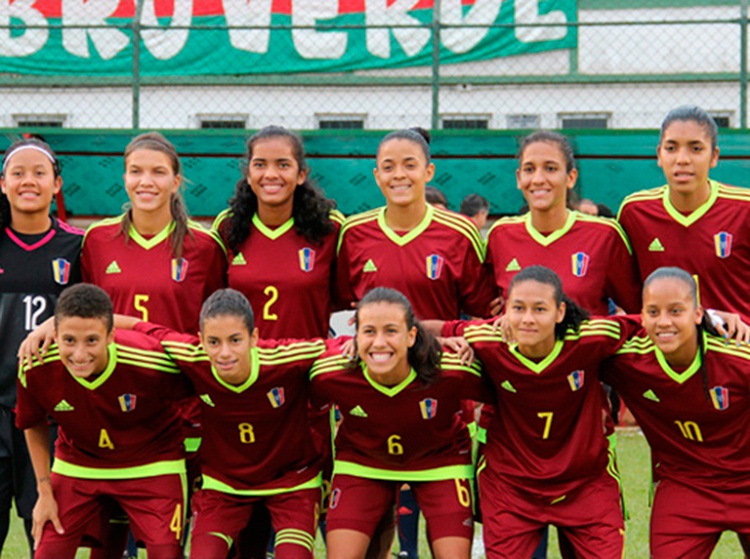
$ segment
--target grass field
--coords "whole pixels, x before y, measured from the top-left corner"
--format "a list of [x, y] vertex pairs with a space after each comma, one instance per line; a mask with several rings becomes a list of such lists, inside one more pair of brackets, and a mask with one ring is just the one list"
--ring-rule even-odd
[[[649, 557], [648, 548], [648, 524], [649, 510], [648, 506], [649, 464], [649, 451], [643, 436], [635, 429], [618, 430], [618, 459], [626, 502], [630, 515], [626, 529], [626, 559], [644, 559]], [[25, 559], [28, 555], [20, 521], [16, 520], [13, 525], [2, 555], [3, 559]], [[712, 556], [713, 559], [741, 559], [743, 555], [735, 535], [725, 532]], [[551, 533], [549, 559], [558, 559], [556, 535], [553, 529]], [[325, 558], [325, 551], [322, 542], [318, 540], [316, 550], [316, 558]], [[420, 547], [420, 556], [424, 558], [430, 557], [423, 535]], [[81, 550], [76, 559], [88, 558], [88, 552]], [[480, 553], [474, 553], [476, 559], [484, 556]]]

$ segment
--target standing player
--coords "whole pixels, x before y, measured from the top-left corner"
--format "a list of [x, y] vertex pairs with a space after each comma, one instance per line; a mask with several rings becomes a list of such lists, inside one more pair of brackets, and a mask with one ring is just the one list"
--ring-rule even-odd
[[642, 319], [644, 330], [624, 344], [613, 361], [614, 368], [606, 368], [606, 379], [617, 388], [633, 413], [652, 448], [659, 477], [652, 508], [650, 539], [651, 558], [659, 559], [696, 559], [709, 557], [724, 529], [737, 532], [746, 555], [750, 553], [750, 393], [750, 349], [725, 344], [725, 339], [708, 333], [702, 328], [703, 311], [697, 300], [697, 287], [693, 276], [678, 268], [660, 268], [650, 274], [644, 284]]
[[82, 257], [84, 279], [101, 287], [111, 296], [116, 312], [146, 320], [156, 320], [178, 331], [197, 333], [199, 312], [203, 301], [214, 291], [225, 284], [226, 259], [224, 249], [216, 237], [188, 218], [184, 202], [179, 191], [182, 180], [181, 164], [173, 145], [160, 134], [153, 132], [134, 137], [125, 150], [125, 186], [130, 202], [130, 209], [120, 216], [104, 220], [91, 226], [85, 235]]
[[746, 323], [750, 320], [750, 299], [744, 295], [750, 282], [750, 190], [727, 186], [709, 179], [709, 171], [718, 163], [717, 127], [712, 117], [699, 107], [683, 106], [670, 111], [662, 123], [657, 153], [657, 160], [665, 175], [668, 184], [659, 188], [638, 192], [627, 197], [620, 208], [618, 219], [630, 238], [642, 280], [660, 266], [678, 266], [695, 275], [698, 282], [700, 302], [705, 306], [738, 312]]
[[556, 525], [574, 548], [577, 558], [622, 559], [624, 531], [617, 471], [602, 425], [603, 392], [598, 379], [601, 363], [613, 354], [637, 327], [631, 320], [619, 317], [586, 321], [588, 313], [563, 294], [561, 280], [553, 271], [541, 266], [529, 266], [512, 279], [507, 294], [507, 318], [516, 343], [508, 346], [490, 324], [453, 323], [443, 326], [444, 333], [462, 333], [475, 351], [495, 389], [498, 413], [492, 417], [487, 433], [487, 443], [478, 470], [486, 553], [490, 559], [530, 557], [548, 524]]
[[[333, 299], [335, 283], [336, 245], [343, 216], [335, 209], [335, 203], [322, 195], [309, 178], [309, 169], [300, 137], [282, 126], [266, 126], [247, 141], [247, 161], [245, 171], [237, 183], [229, 208], [217, 217], [213, 228], [219, 233], [228, 249], [228, 285], [244, 294], [258, 313], [255, 321], [261, 339], [297, 338], [301, 339], [324, 338], [328, 336], [330, 313], [336, 308]], [[330, 424], [328, 413], [311, 410], [311, 420], [325, 455], [330, 455]], [[260, 524], [269, 522], [262, 510], [257, 507], [252, 520], [258, 535], [243, 534], [243, 546], [259, 547], [265, 538]]]
[[[496, 295], [488, 269], [484, 264], [484, 244], [475, 225], [467, 217], [427, 204], [426, 185], [434, 178], [435, 166], [431, 161], [427, 133], [420, 129], [392, 131], [379, 144], [374, 175], [387, 206], [349, 217], [342, 228], [338, 252], [338, 280], [340, 297], [344, 303], [357, 301], [373, 288], [381, 286], [393, 288], [404, 294], [413, 306], [418, 319], [458, 320], [462, 312], [472, 316], [489, 316], [491, 303]], [[410, 548], [402, 557], [416, 557], [416, 530], [419, 511], [410, 495], [405, 492], [400, 501], [411, 514], [401, 520], [402, 531], [411, 543]], [[473, 406], [467, 406], [467, 415], [473, 415]]]
[[484, 260], [483, 243], [475, 225], [463, 216], [429, 205], [425, 198], [425, 186], [434, 177], [435, 167], [430, 161], [430, 151], [426, 140], [419, 132], [409, 129], [390, 133], [380, 143], [377, 155], [376, 180], [386, 200], [386, 206], [350, 217], [345, 222], [339, 243], [338, 276], [342, 297], [349, 301], [357, 301], [373, 288], [379, 286], [391, 287], [402, 292], [414, 307], [416, 315], [421, 319], [457, 319], [462, 311], [473, 316], [489, 316], [491, 301], [495, 295]]
[[214, 224], [229, 251], [228, 284], [248, 297], [253, 308], [258, 310], [257, 324], [261, 339], [326, 337], [328, 332], [335, 272], [336, 241], [343, 216], [334, 209], [334, 201], [325, 198], [311, 183], [303, 146], [299, 136], [282, 127], [268, 126], [253, 135], [247, 143], [247, 165], [245, 174], [237, 183], [229, 208], [219, 215]]
[[562, 280], [566, 295], [590, 312], [600, 315], [608, 315], [608, 302], [610, 298], [628, 312], [636, 312], [640, 307], [640, 291], [637, 273], [629, 242], [622, 229], [613, 220], [590, 216], [568, 209], [566, 204], [569, 191], [575, 186], [578, 174], [572, 148], [567, 138], [555, 132], [537, 131], [522, 140], [518, 155], [519, 167], [516, 172], [517, 183], [529, 207], [529, 212], [521, 216], [502, 218], [492, 226], [487, 238], [487, 260], [493, 269], [495, 282], [502, 295], [506, 295], [512, 278], [521, 270], [530, 265], [544, 265], [555, 271]]
[[[178, 423], [164, 402], [187, 395], [189, 389], [175, 364], [163, 351], [158, 341], [142, 334], [113, 331], [112, 303], [104, 290], [89, 284], [79, 284], [68, 289], [61, 295], [55, 313], [56, 344], [51, 346], [44, 363], [22, 367], [18, 376], [17, 428], [25, 430], [39, 494], [34, 510], [33, 532], [37, 559], [73, 558], [84, 531], [92, 518], [99, 518], [107, 508], [108, 496], [128, 514], [136, 537], [145, 543], [149, 556], [158, 559], [177, 559], [182, 557], [181, 548], [186, 489], [184, 454]], [[59, 424], [54, 465], [50, 474], [48, 414]]]
[[129, 324], [136, 330], [156, 337], [192, 382], [203, 403], [203, 441], [201, 450], [202, 488], [193, 497], [195, 520], [191, 533], [191, 557], [198, 559], [224, 559], [250, 518], [254, 508], [262, 504], [269, 509], [275, 533], [275, 557], [282, 559], [311, 559], [319, 508], [321, 480], [319, 454], [309, 432], [307, 419], [308, 373], [314, 360], [326, 350], [325, 341], [259, 341], [252, 310], [246, 298], [234, 289], [222, 289], [211, 295], [202, 307], [200, 338], [147, 323]]
[[316, 362], [310, 374], [315, 397], [338, 404], [343, 417], [335, 442], [334, 476], [328, 518], [328, 558], [333, 559], [363, 559], [378, 524], [396, 501], [399, 487], [406, 481], [410, 484], [427, 522], [427, 530], [434, 556], [439, 559], [469, 559], [473, 532], [471, 494], [473, 471], [470, 434], [460, 415], [461, 399], [483, 399], [482, 384], [477, 365], [464, 367], [456, 354], [441, 353], [440, 345], [418, 322], [407, 299], [396, 290], [376, 287], [359, 302], [355, 316], [358, 363], [353, 365], [336, 351], [330, 351]]
[[24, 336], [53, 313], [57, 297], [65, 286], [80, 281], [80, 248], [83, 232], [65, 224], [50, 215], [51, 201], [62, 185], [59, 161], [47, 143], [34, 139], [25, 139], [13, 143], [6, 151], [2, 166], [0, 205], [0, 336], [4, 350], [0, 358], [0, 551], [8, 533], [11, 505], [14, 498], [31, 544], [31, 512], [37, 497], [33, 475], [23, 434], [14, 427], [15, 418], [13, 411], [16, 401], [17, 348]]

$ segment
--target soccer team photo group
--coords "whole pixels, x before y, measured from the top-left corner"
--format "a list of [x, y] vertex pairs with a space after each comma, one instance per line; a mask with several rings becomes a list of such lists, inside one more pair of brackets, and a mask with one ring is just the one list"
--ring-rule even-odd
[[[249, 137], [232, 196], [209, 228], [191, 219], [182, 192], [187, 173], [173, 144], [159, 132], [137, 133], [128, 144], [121, 161], [127, 203], [122, 214], [94, 221], [84, 232], [54, 215], [66, 175], [52, 146], [36, 134], [14, 140], [2, 158], [0, 209], [0, 413], [0, 546], [17, 512], [29, 545], [7, 557], [196, 559], [417, 558], [419, 544], [437, 559], [564, 557], [586, 559], [623, 559], [629, 534], [616, 441], [624, 417], [648, 443], [649, 526], [642, 547], [654, 559], [709, 558], [723, 533], [730, 532], [732, 558], [750, 554], [750, 190], [710, 177], [719, 160], [718, 126], [699, 106], [684, 105], [669, 110], [660, 125], [656, 157], [665, 185], [635, 185], [616, 212], [575, 195], [580, 170], [568, 136], [542, 129], [519, 136], [514, 180], [525, 206], [494, 208], [479, 194], [470, 195], [455, 213], [435, 185], [440, 163], [432, 159], [430, 133], [418, 127], [383, 133], [371, 158], [374, 173], [360, 188], [380, 192], [380, 207], [344, 216], [313, 177], [301, 136], [284, 126], [266, 125]], [[548, 531], [556, 534], [547, 551]]]

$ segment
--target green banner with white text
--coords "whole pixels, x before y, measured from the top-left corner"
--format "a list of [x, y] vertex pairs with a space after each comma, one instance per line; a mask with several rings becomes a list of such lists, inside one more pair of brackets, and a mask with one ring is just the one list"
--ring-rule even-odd
[[276, 74], [310, 72], [341, 72], [431, 65], [433, 60], [435, 20], [439, 23], [440, 64], [452, 64], [576, 47], [577, 0], [439, 0], [439, 17], [434, 17], [435, 0], [136, 0], [99, 0], [0, 0], [0, 73], [47, 75], [128, 76], [133, 70], [134, 19], [140, 11], [140, 73], [147, 76]]

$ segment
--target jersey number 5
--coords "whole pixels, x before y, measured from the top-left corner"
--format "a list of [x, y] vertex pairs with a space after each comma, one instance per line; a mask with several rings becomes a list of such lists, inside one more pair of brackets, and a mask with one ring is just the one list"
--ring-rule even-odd
[[144, 322], [148, 322], [149, 313], [147, 307], [144, 305], [149, 301], [149, 296], [145, 294], [135, 294], [134, 299], [134, 306], [135, 310], [141, 312], [141, 318]]

